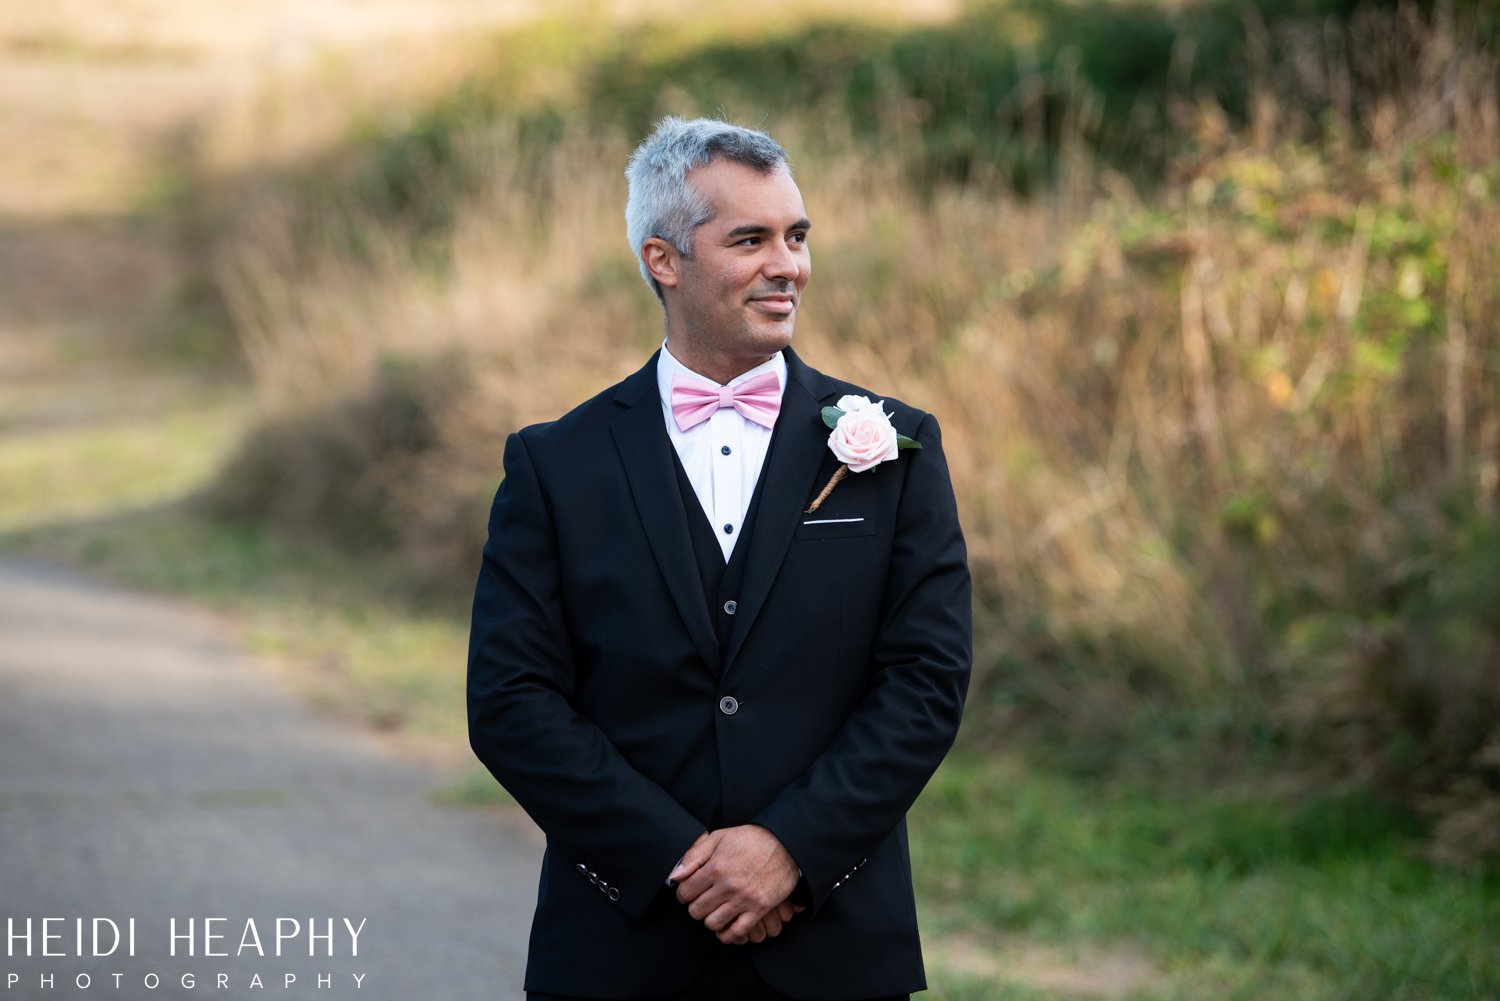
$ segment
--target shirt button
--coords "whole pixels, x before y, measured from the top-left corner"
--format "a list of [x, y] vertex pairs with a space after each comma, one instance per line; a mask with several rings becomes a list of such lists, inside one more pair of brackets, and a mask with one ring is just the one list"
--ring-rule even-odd
[[722, 527], [725, 534], [732, 534], [734, 527], [732, 524], [726, 524]]
[[732, 454], [732, 450], [730, 446], [726, 445], [721, 447], [721, 454], [727, 456]]
[[734, 715], [738, 710], [739, 704], [735, 698], [731, 696], [724, 696], [719, 703], [719, 707], [722, 713], [728, 716]]
[[737, 603], [733, 600], [729, 600], [724, 603], [723, 608], [724, 612], [730, 615], [734, 615], [737, 610]]

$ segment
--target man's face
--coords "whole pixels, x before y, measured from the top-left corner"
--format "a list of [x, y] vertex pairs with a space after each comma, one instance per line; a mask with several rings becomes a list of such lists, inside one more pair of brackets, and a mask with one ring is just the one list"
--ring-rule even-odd
[[698, 358], [746, 370], [790, 344], [802, 292], [810, 276], [811, 262], [807, 243], [808, 221], [799, 188], [784, 169], [767, 174], [722, 158], [689, 173], [688, 180], [715, 206], [715, 217], [695, 229], [691, 259], [679, 259], [676, 287], [668, 290], [669, 337], [675, 351], [682, 348]]

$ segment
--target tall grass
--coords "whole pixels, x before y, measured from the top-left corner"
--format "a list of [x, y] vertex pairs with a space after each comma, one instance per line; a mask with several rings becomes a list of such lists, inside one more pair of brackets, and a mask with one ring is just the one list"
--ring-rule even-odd
[[[797, 346], [812, 363], [934, 411], [942, 421], [975, 572], [980, 630], [971, 740], [1027, 729], [1055, 737], [1072, 766], [1103, 770], [1185, 748], [1205, 775], [1263, 756], [1293, 757], [1326, 782], [1363, 784], [1438, 817], [1434, 851], [1454, 861], [1500, 854], [1500, 333], [1495, 309], [1500, 200], [1500, 83], [1495, 56], [1446, 19], [1372, 10], [1339, 31], [1278, 36], [1303, 74], [1254, 77], [1245, 128], [1190, 90], [1164, 104], [1175, 137], [1158, 185], [1138, 187], [1091, 151], [1087, 103], [1071, 105], [1048, 141], [1055, 179], [1043, 193], [1020, 197], [1004, 171], [968, 171], [962, 180], [913, 180], [908, 146], [926, 141], [903, 102], [877, 108], [889, 150], [873, 150], [838, 107], [809, 107], [762, 122], [796, 152], [798, 179], [816, 223], [815, 266]], [[622, 169], [633, 135], [558, 122], [546, 142], [504, 115], [447, 134], [442, 155], [416, 167], [422, 205], [441, 209], [442, 227], [355, 197], [325, 200], [314, 213], [292, 194], [258, 199], [216, 261], [267, 417], [213, 493], [220, 509], [399, 553], [415, 587], [458, 608], [472, 573], [504, 432], [555, 415], [638, 366], [661, 337], [660, 316], [624, 244]], [[1081, 90], [1062, 65], [1020, 84], [1049, 92]], [[1398, 65], [1377, 90], [1347, 88]], [[713, 96], [677, 97], [689, 112]]]

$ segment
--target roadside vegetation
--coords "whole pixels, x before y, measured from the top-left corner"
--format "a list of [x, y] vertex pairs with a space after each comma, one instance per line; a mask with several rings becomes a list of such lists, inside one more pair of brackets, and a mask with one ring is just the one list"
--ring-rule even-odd
[[[1484, 5], [971, 3], [958, 17], [918, 24], [825, 15], [794, 32], [725, 16], [682, 26], [541, 21], [497, 37], [468, 74], [416, 109], [347, 108], [335, 141], [244, 175], [222, 167], [244, 135], [207, 134], [182, 204], [199, 223], [210, 291], [239, 340], [257, 407], [253, 426], [190, 503], [11, 535], [7, 545], [72, 557], [234, 609], [260, 647], [287, 655], [318, 702], [462, 749], [463, 616], [506, 432], [549, 417], [637, 367], [660, 340], [660, 320], [623, 239], [623, 162], [657, 115], [718, 113], [769, 129], [789, 147], [815, 225], [815, 268], [797, 348], [812, 363], [933, 410], [942, 421], [976, 576], [978, 658], [965, 734], [914, 816], [914, 843], [939, 998], [1500, 998], [1500, 221], [1500, 44]], [[486, 787], [462, 777], [448, 797], [482, 802]]]

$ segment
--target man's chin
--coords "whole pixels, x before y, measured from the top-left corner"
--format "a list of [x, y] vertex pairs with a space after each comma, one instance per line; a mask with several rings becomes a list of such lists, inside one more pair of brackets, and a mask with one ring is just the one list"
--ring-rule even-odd
[[773, 353], [789, 346], [792, 340], [796, 316], [795, 312], [784, 317], [773, 319], [763, 319], [750, 325], [748, 333], [758, 346], [764, 344], [768, 352]]
[[772, 355], [790, 346], [793, 338], [791, 326], [789, 323], [783, 331], [762, 332], [755, 342], [757, 353]]

